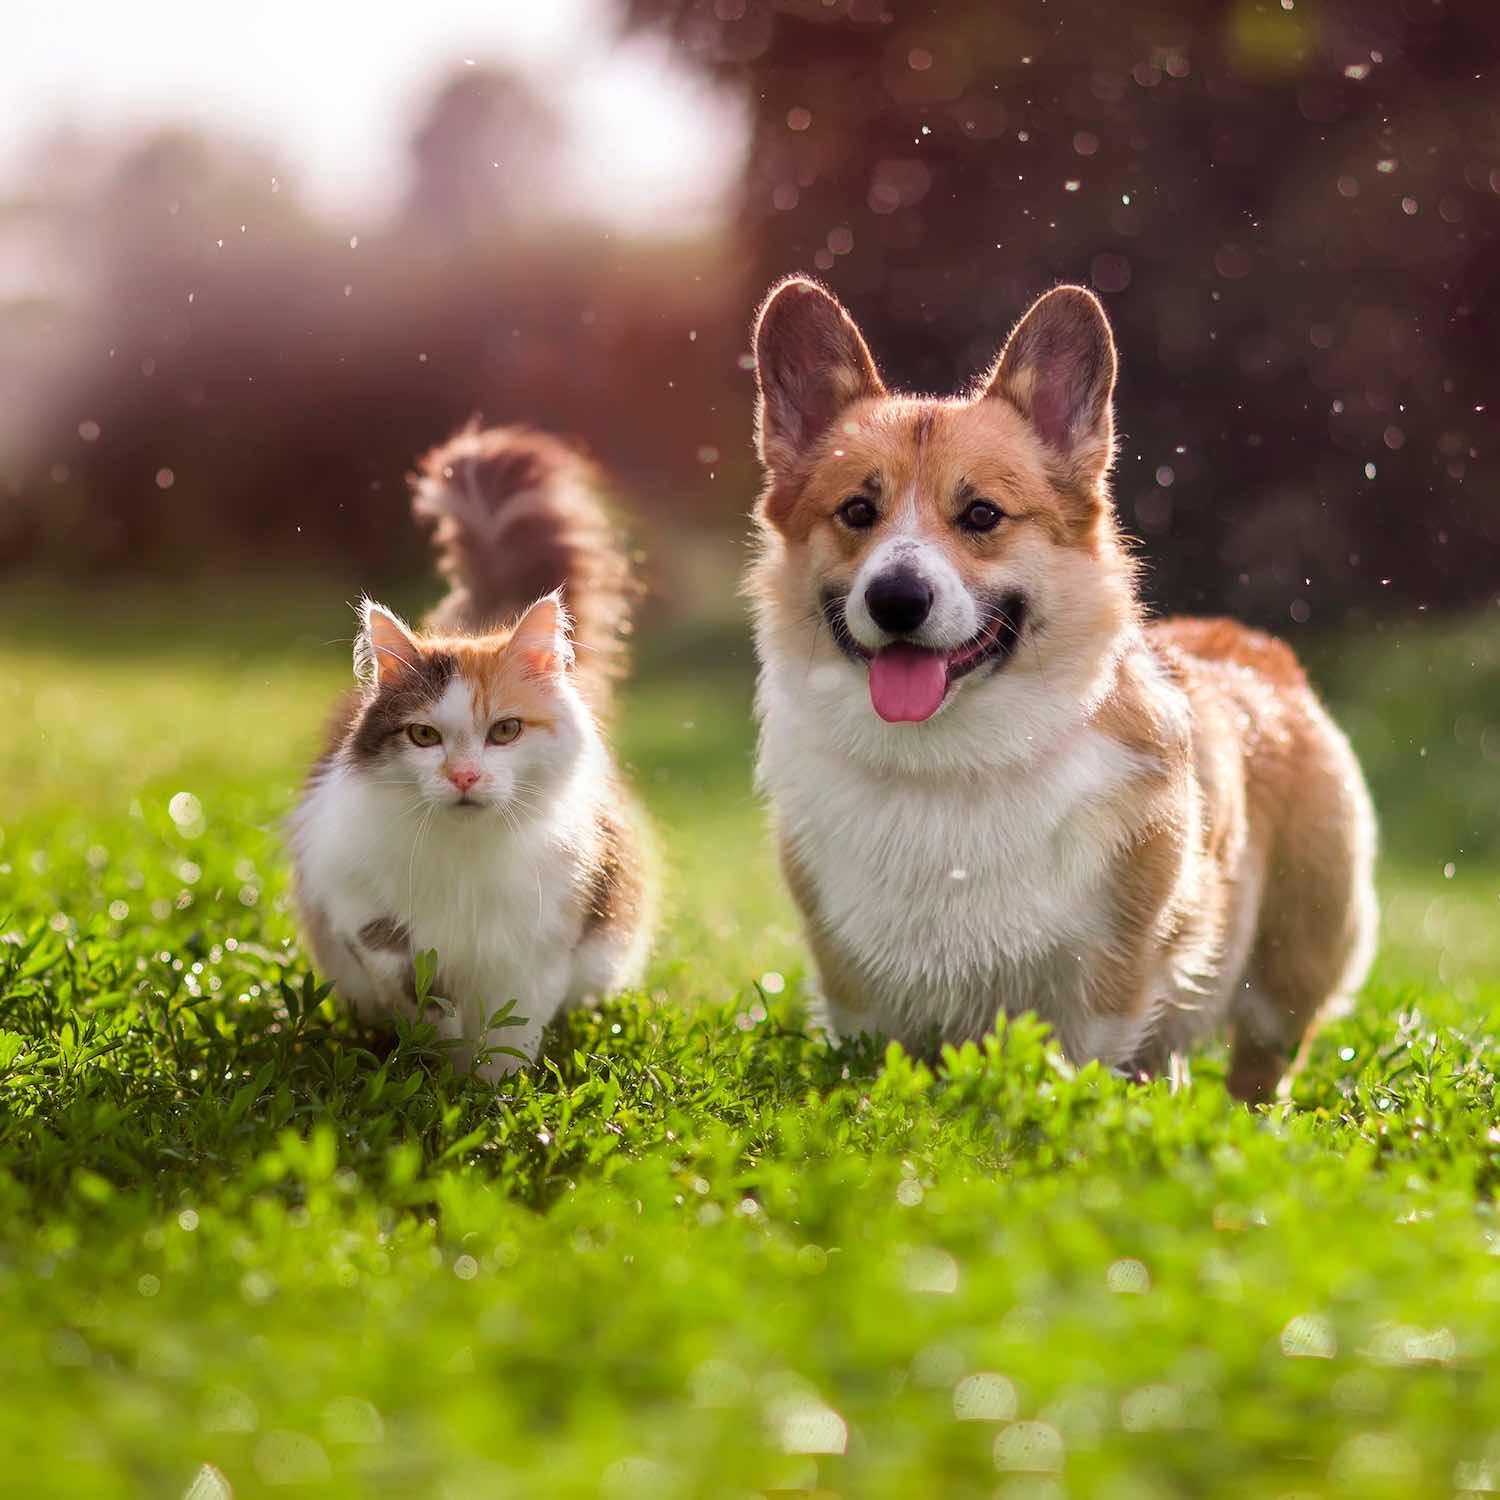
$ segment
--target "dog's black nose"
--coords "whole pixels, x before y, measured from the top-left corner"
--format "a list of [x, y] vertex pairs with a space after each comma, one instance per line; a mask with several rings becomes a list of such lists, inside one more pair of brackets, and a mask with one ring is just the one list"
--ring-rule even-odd
[[918, 628], [929, 614], [933, 600], [933, 589], [919, 574], [909, 567], [896, 567], [880, 574], [870, 581], [865, 591], [865, 604], [872, 618], [881, 629], [894, 634], [905, 634]]

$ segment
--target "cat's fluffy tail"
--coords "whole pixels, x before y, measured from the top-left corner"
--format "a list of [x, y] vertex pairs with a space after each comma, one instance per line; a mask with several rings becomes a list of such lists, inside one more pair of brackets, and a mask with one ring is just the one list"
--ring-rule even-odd
[[636, 592], [625, 554], [603, 507], [599, 471], [575, 449], [548, 434], [516, 428], [482, 428], [473, 423], [422, 458], [411, 479], [414, 515], [433, 525], [438, 568], [451, 587], [427, 623], [435, 629], [479, 631], [505, 624], [541, 596], [559, 588], [573, 621], [580, 684], [595, 709], [606, 708], [611, 682], [624, 669], [624, 638]]

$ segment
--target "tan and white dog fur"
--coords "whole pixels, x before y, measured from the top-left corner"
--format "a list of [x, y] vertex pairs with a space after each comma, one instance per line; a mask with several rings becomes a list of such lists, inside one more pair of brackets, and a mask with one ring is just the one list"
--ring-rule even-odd
[[759, 657], [759, 781], [772, 806], [786, 876], [802, 912], [832, 1030], [881, 1032], [915, 1047], [979, 1037], [1004, 1013], [1034, 1011], [1051, 1024], [1067, 1056], [1151, 1075], [1205, 1032], [1231, 1032], [1230, 1090], [1246, 1100], [1269, 1096], [1315, 1024], [1359, 988], [1373, 954], [1374, 817], [1357, 762], [1284, 643], [1225, 620], [1146, 620], [1106, 482], [1113, 451], [1114, 342], [1101, 306], [1087, 290], [1060, 286], [1031, 307], [983, 383], [964, 397], [932, 400], [887, 392], [857, 328], [835, 298], [799, 277], [773, 289], [756, 321], [759, 449], [767, 477], [756, 515], [762, 545], [750, 575]]

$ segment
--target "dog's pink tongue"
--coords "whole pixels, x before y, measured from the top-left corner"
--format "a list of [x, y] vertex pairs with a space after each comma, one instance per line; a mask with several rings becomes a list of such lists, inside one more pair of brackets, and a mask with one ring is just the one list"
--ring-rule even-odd
[[887, 722], [919, 722], [930, 718], [942, 703], [947, 684], [947, 659], [945, 654], [906, 644], [894, 644], [879, 651], [872, 660], [869, 672], [869, 686], [872, 704], [878, 715]]

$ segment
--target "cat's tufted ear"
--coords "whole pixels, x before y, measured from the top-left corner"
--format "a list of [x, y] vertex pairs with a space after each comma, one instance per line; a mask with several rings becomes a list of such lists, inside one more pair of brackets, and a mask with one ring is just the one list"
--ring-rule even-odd
[[1115, 344], [1104, 310], [1092, 292], [1077, 286], [1060, 286], [1038, 299], [1009, 336], [984, 395], [1006, 399], [1028, 419], [1044, 443], [1063, 460], [1074, 481], [1087, 485], [1098, 483], [1114, 456], [1112, 398], [1117, 368]]
[[544, 678], [556, 676], [571, 667], [574, 661], [574, 650], [570, 636], [571, 620], [562, 602], [560, 589], [545, 596], [532, 605], [520, 618], [513, 629], [506, 651], [518, 656], [525, 672], [531, 676]]
[[415, 671], [420, 661], [421, 651], [409, 629], [395, 614], [367, 597], [360, 603], [361, 625], [354, 645], [354, 671], [357, 679], [369, 692], [395, 681], [408, 672]]
[[859, 398], [884, 394], [884, 388], [863, 337], [843, 306], [819, 285], [800, 277], [791, 277], [774, 287], [758, 313], [753, 334], [758, 390], [755, 433], [762, 462], [773, 475], [783, 475], [794, 469], [843, 409]]

